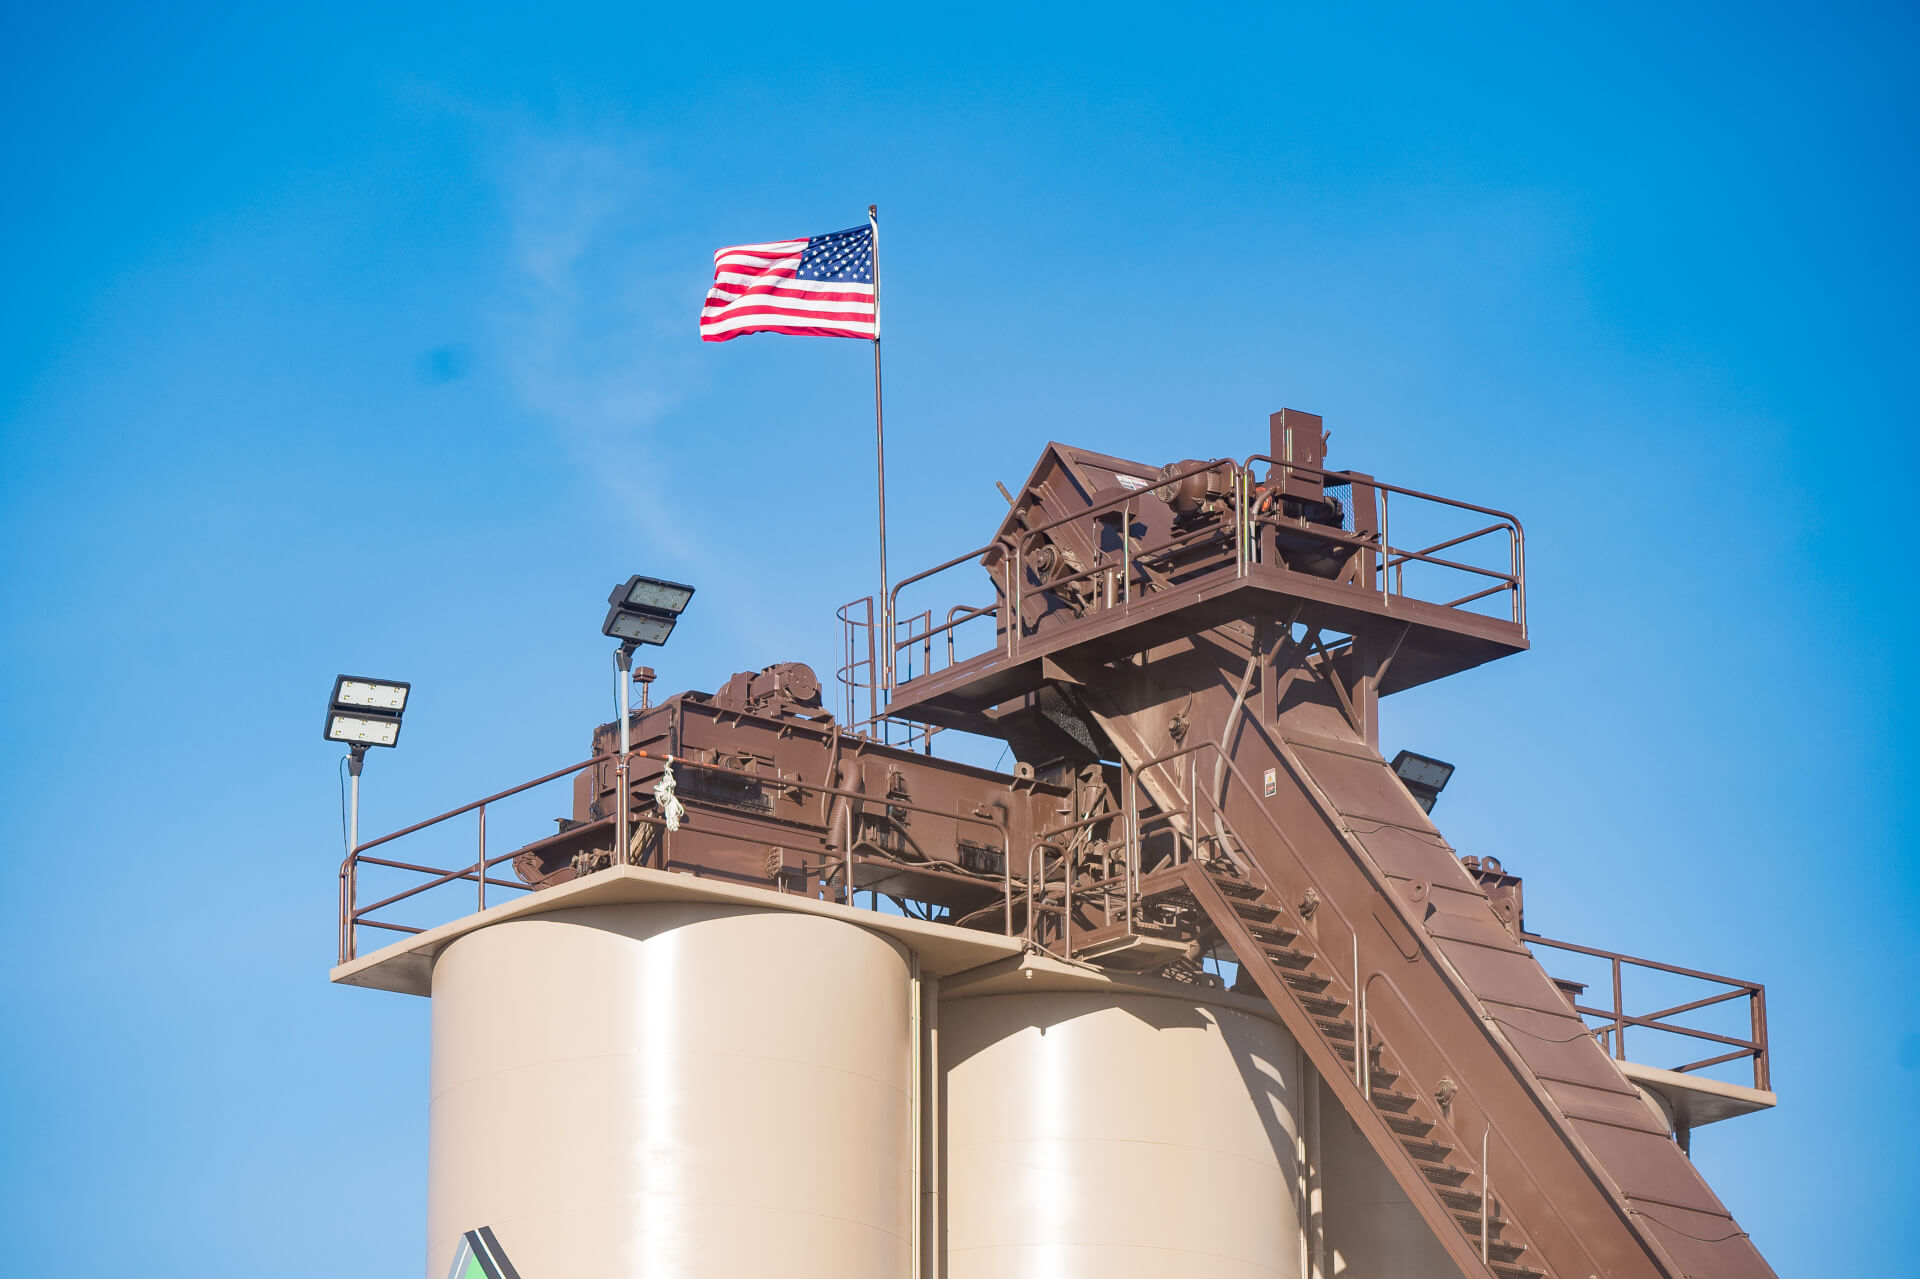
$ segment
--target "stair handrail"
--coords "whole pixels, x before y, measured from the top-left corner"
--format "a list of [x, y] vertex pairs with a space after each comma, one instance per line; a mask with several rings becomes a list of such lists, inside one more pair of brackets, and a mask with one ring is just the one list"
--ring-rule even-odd
[[[1486, 1220], [1491, 1190], [1491, 1173], [1487, 1158], [1487, 1144], [1496, 1126], [1490, 1110], [1476, 1098], [1476, 1091], [1465, 1072], [1451, 1066], [1451, 1059], [1438, 1037], [1422, 1025], [1421, 1030], [1432, 1049], [1448, 1064], [1459, 1091], [1471, 1101], [1481, 1117], [1484, 1129], [1481, 1160], [1476, 1169], [1470, 1158], [1462, 1158], [1469, 1174], [1478, 1172], [1482, 1182], [1482, 1223], [1481, 1248], [1483, 1264], [1486, 1260]], [[1375, 978], [1383, 978], [1399, 993], [1390, 975], [1376, 972], [1361, 980], [1358, 969], [1357, 962], [1350, 984], [1355, 1018], [1355, 1084], [1364, 1099], [1371, 1099], [1369, 1029], [1365, 1009], [1365, 989]], [[1221, 743], [1208, 739], [1166, 753], [1130, 770], [1123, 764], [1123, 773], [1131, 771], [1134, 779], [1149, 769], [1211, 747], [1220, 753], [1233, 784], [1239, 785], [1250, 799], [1260, 798], [1238, 765], [1227, 756]], [[1279, 902], [1287, 899], [1263, 867], [1248, 854], [1245, 859], [1245, 871]], [[1280, 826], [1262, 806], [1256, 806], [1302, 871], [1306, 870], [1304, 860]], [[1217, 801], [1214, 806], [1214, 821], [1234, 843], [1244, 848], [1248, 846]], [[1358, 935], [1348, 916], [1329, 898], [1322, 898], [1314, 913], [1328, 912], [1354, 936]], [[1133, 868], [1135, 893], [1138, 885], [1138, 846], [1129, 848], [1129, 863]], [[1199, 820], [1197, 796], [1188, 796], [1187, 808]], [[1502, 1139], [1501, 1144], [1515, 1160], [1520, 1159], [1511, 1142]], [[1129, 786], [1128, 812], [1132, 813], [1137, 792]], [[1328, 962], [1328, 967], [1338, 978], [1336, 966]], [[1404, 994], [1399, 994], [1402, 1004], [1407, 1002]]]

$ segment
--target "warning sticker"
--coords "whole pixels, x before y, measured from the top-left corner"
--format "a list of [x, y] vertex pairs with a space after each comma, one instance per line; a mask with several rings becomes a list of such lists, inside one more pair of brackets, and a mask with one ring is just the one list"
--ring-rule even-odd
[[1265, 797], [1274, 797], [1277, 792], [1277, 772], [1275, 768], [1269, 767], [1264, 772], [1263, 783]]
[[1121, 486], [1131, 491], [1138, 491], [1149, 486], [1151, 481], [1134, 476], [1120, 473], [1116, 473], [1115, 478]]

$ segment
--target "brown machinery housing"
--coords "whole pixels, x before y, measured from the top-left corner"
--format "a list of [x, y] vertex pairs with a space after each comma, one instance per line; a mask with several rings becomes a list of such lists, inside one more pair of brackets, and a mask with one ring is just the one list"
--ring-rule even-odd
[[[1537, 962], [1520, 919], [1518, 881], [1492, 861], [1464, 864], [1379, 754], [1378, 698], [1526, 649], [1524, 536], [1513, 516], [1327, 468], [1321, 419], [1287, 410], [1274, 415], [1266, 454], [1155, 466], [1050, 443], [988, 543], [899, 584], [866, 631], [867, 656], [840, 671], [850, 714], [830, 715], [812, 669], [790, 662], [735, 676], [716, 694], [685, 692], [633, 715], [630, 788], [618, 794], [617, 725], [600, 726], [560, 832], [499, 859], [536, 889], [628, 863], [851, 902], [862, 891], [909, 915], [1018, 937], [1061, 957], [1212, 983], [1202, 959], [1232, 953], [1239, 989], [1267, 998], [1463, 1272], [1501, 1277], [1762, 1276], [1772, 1273], [1573, 1003]], [[1016, 765], [1010, 775], [932, 756], [932, 733], [942, 728], [1004, 740]], [[864, 669], [883, 715], [848, 724]], [[956, 580], [976, 603], [914, 609]], [[1743, 1043], [1764, 1088], [1764, 1037]], [[913, 749], [881, 740], [892, 725], [911, 725]]]

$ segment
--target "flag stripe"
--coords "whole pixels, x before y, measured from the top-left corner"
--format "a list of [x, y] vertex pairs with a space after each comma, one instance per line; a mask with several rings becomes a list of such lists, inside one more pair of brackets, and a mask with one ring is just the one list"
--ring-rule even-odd
[[720, 305], [709, 304], [701, 312], [701, 318], [711, 322], [725, 315], [750, 315], [764, 309], [792, 315], [830, 315], [836, 319], [872, 319], [874, 315], [874, 300], [867, 298], [842, 302], [836, 298], [796, 298], [791, 294], [774, 294], [756, 289]]
[[702, 340], [721, 341], [756, 332], [869, 339], [877, 338], [877, 291], [874, 284], [871, 229], [865, 226], [812, 238], [726, 246], [716, 250], [714, 278], [700, 313]]
[[725, 342], [730, 338], [740, 338], [751, 332], [816, 332], [842, 338], [873, 338], [875, 326], [852, 323], [848, 325], [831, 325], [798, 319], [789, 315], [752, 315], [720, 325], [709, 325], [701, 331], [701, 337], [708, 342]]
[[729, 278], [717, 281], [710, 290], [710, 295], [734, 297], [771, 290], [785, 296], [815, 298], [823, 301], [854, 300], [872, 303], [873, 291], [866, 286], [826, 285], [811, 281], [801, 281], [775, 276], [757, 278]]
[[774, 242], [767, 242], [723, 247], [715, 252], [716, 260], [723, 255], [733, 253], [753, 253], [777, 255], [791, 253], [797, 256], [809, 241], [803, 239]]
[[763, 318], [750, 321], [740, 321], [727, 326], [711, 326], [701, 333], [701, 342], [729, 342], [735, 338], [742, 338], [751, 332], [782, 332], [815, 338], [873, 338], [874, 325], [861, 325], [856, 328], [840, 325], [793, 325]]
[[724, 313], [716, 313], [702, 318], [706, 327], [725, 326], [732, 325], [739, 321], [763, 317], [776, 321], [802, 321], [815, 320], [841, 327], [872, 326], [871, 312], [851, 309], [833, 310], [813, 308], [801, 308], [776, 304], [761, 304], [730, 308]]

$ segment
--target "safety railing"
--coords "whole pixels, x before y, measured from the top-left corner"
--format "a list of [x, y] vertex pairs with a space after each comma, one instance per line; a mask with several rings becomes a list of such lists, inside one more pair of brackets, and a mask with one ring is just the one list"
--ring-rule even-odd
[[[1611, 1008], [1581, 1003], [1578, 995], [1568, 994], [1576, 1012], [1587, 1018], [1595, 1037], [1617, 1061], [1631, 1060], [1685, 1074], [1750, 1059], [1754, 1089], [1770, 1090], [1765, 991], [1762, 984], [1582, 945], [1560, 941], [1529, 933], [1522, 936], [1527, 944], [1604, 961], [1610, 978]], [[1702, 996], [1644, 1012], [1629, 1013], [1625, 989], [1628, 972], [1634, 970], [1644, 980], [1647, 974], [1660, 974], [1671, 994], [1702, 990]], [[1660, 1034], [1724, 1050], [1674, 1066], [1629, 1056], [1626, 1033], [1630, 1027], [1642, 1032], [1636, 1039], [1644, 1045], [1651, 1039], [1656, 1047], [1678, 1047], [1674, 1040], [1660, 1041]], [[1705, 1010], [1738, 1004], [1745, 999], [1748, 1036], [1732, 1035], [1698, 1024]], [[1583, 991], [1595, 983], [1569, 982]], [[1675, 1021], [1688, 1016], [1694, 1024]]]
[[[1212, 538], [1242, 577], [1256, 565], [1285, 564], [1271, 541], [1288, 536], [1347, 551], [1352, 568], [1341, 576], [1356, 588], [1379, 594], [1384, 608], [1401, 599], [1500, 618], [1526, 628], [1524, 529], [1511, 513], [1387, 483], [1361, 474], [1301, 466], [1256, 453], [1243, 462], [1205, 461], [1169, 474], [1147, 489], [1127, 490], [1028, 529], [1017, 530], [901, 580], [887, 593], [879, 629], [886, 637], [875, 656], [883, 696], [914, 676], [932, 673], [992, 651], [1016, 658], [1039, 616], [1069, 591], [1085, 613], [1127, 608], [1158, 589], [1148, 566], [1172, 556], [1197, 552]], [[1188, 476], [1224, 474], [1223, 519], [1179, 526], [1150, 542], [1134, 534], [1134, 514]], [[1030, 575], [1050, 533], [1073, 522], [1113, 521], [1119, 544], [1091, 565]], [[996, 594], [994, 602], [940, 608], [921, 599], [903, 613], [902, 598], [975, 563], [990, 573]], [[1337, 524], [1289, 515], [1280, 489], [1286, 477], [1308, 477], [1326, 490], [1345, 491]], [[995, 624], [990, 640], [968, 625], [987, 617]], [[1257, 466], [1268, 468], [1265, 482], [1256, 477]]]
[[[468, 913], [464, 910], [438, 910], [439, 917], [423, 925], [373, 917], [375, 913], [455, 884], [474, 883], [473, 911], [486, 910], [488, 887], [532, 892], [532, 884], [492, 877], [493, 867], [561, 842], [578, 843], [583, 831], [604, 831], [613, 847], [613, 864], [672, 866], [673, 841], [683, 834], [738, 840], [737, 829], [702, 824], [700, 801], [688, 795], [686, 815], [671, 823], [659, 814], [634, 810], [631, 799], [627, 811], [572, 825], [561, 832], [494, 856], [487, 853], [487, 809], [501, 801], [596, 766], [617, 767], [618, 756], [602, 755], [558, 770], [362, 844], [348, 855], [339, 868], [339, 963], [358, 956], [359, 928], [371, 928], [413, 936]], [[864, 804], [877, 811], [900, 810], [990, 830], [998, 837], [1006, 933], [1013, 935], [1014, 864], [1006, 822], [971, 813], [957, 813], [919, 805], [897, 796], [886, 796], [668, 757], [677, 772], [704, 772], [821, 796], [833, 807], [835, 801]], [[475, 860], [451, 866], [434, 866], [371, 853], [375, 850], [423, 833], [471, 813], [478, 817]], [[850, 811], [840, 849], [826, 851], [820, 880], [835, 885], [852, 904], [861, 853]], [[363, 906], [359, 901], [361, 872], [368, 867], [420, 877], [406, 887]], [[620, 852], [621, 831], [629, 836], [625, 853]], [[659, 758], [635, 751], [634, 758]], [[790, 891], [783, 879], [775, 887]]]
[[880, 628], [876, 624], [872, 595], [843, 604], [835, 613], [842, 626], [842, 663], [835, 675], [842, 692], [842, 724], [848, 726], [878, 719], [881, 712], [881, 679], [876, 636]]
[[[375, 918], [374, 913], [456, 883], [472, 883], [475, 889], [474, 910], [486, 910], [488, 887], [526, 892], [530, 886], [519, 881], [492, 878], [492, 868], [521, 854], [528, 846], [516, 847], [513, 851], [490, 857], [487, 852], [488, 808], [504, 800], [577, 773], [596, 764], [610, 762], [611, 757], [598, 756], [549, 773], [362, 844], [348, 853], [339, 870], [338, 962], [345, 963], [358, 955], [358, 929], [369, 928], [411, 935], [425, 931], [424, 927]], [[473, 862], [451, 867], [438, 867], [397, 860], [370, 852], [471, 813], [476, 815], [476, 852]], [[358, 902], [361, 873], [365, 867], [425, 877], [405, 888], [363, 906]]]
[[[1307, 476], [1324, 490], [1347, 489], [1345, 528], [1338, 531], [1285, 516], [1282, 502], [1257, 502], [1248, 509], [1253, 525], [1304, 530], [1321, 540], [1347, 545], [1370, 559], [1368, 567], [1374, 586], [1389, 603], [1395, 598], [1416, 599], [1448, 608], [1461, 608], [1501, 594], [1509, 594], [1508, 621], [1525, 626], [1524, 531], [1517, 518], [1508, 512], [1395, 485], [1360, 473], [1331, 471], [1253, 454], [1242, 463], [1242, 473], [1250, 478], [1255, 464], [1268, 464], [1271, 483], [1285, 475]], [[1493, 555], [1493, 562], [1479, 564], [1461, 556], [1470, 552]], [[1449, 581], [1476, 588], [1450, 599]], [[1410, 593], [1406, 584], [1409, 566], [1413, 566], [1417, 588]], [[1265, 540], [1251, 537], [1248, 544], [1258, 552]], [[1393, 523], [1399, 518], [1402, 533], [1396, 541]], [[1436, 590], [1423, 589], [1423, 581], [1441, 587]], [[1397, 518], [1394, 497], [1400, 498]]]

